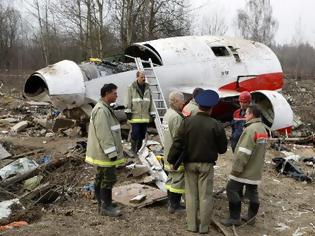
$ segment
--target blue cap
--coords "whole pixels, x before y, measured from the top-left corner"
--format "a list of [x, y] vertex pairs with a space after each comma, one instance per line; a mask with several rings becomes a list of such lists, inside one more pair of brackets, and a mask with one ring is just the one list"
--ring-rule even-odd
[[201, 92], [195, 97], [195, 99], [196, 103], [200, 106], [205, 107], [212, 107], [219, 103], [219, 96], [217, 92], [212, 90], [205, 90]]

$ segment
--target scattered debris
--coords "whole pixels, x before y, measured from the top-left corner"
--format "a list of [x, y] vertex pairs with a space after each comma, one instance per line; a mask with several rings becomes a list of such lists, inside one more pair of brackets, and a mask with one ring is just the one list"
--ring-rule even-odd
[[294, 236], [301, 236], [305, 234], [305, 232], [301, 232], [302, 228], [298, 227], [297, 231], [296, 229], [295, 232], [291, 235]]
[[275, 231], [276, 230], [281, 232], [286, 230], [290, 228], [289, 226], [288, 226], [283, 223], [277, 223], [277, 227], [275, 227]]
[[0, 145], [0, 160], [5, 159], [12, 156], [2, 145], [1, 143]]
[[54, 122], [52, 129], [54, 133], [55, 132], [56, 132], [61, 129], [65, 129], [72, 128], [76, 125], [76, 121], [72, 119], [62, 118], [57, 118]]
[[312, 181], [312, 178], [304, 174], [303, 171], [299, 170], [290, 159], [288, 160], [282, 157], [276, 157], [271, 160], [276, 164], [275, 169], [281, 174], [287, 175], [297, 180], [301, 181], [305, 181], [309, 183], [313, 182]]
[[0, 220], [1, 220], [10, 216], [11, 212], [11, 208], [10, 207], [14, 204], [20, 204], [19, 199], [13, 199], [9, 200], [0, 202]]
[[6, 225], [2, 226], [0, 226], [0, 232], [3, 231], [10, 229], [17, 228], [25, 226], [26, 226], [29, 224], [25, 221], [19, 221], [17, 222], [12, 222]]
[[[136, 207], [138, 208], [146, 206], [165, 199], [167, 198], [167, 196], [166, 192], [164, 192], [158, 189], [148, 186], [136, 183], [115, 187], [113, 189], [113, 200], [128, 206]], [[141, 202], [131, 202], [129, 201], [134, 198]]]
[[34, 189], [38, 186], [39, 186], [41, 181], [42, 181], [43, 177], [44, 176], [38, 175], [36, 176], [35, 176], [31, 178], [24, 181], [23, 187], [25, 190], [29, 190], [30, 191]]
[[165, 191], [166, 191], [165, 187], [165, 183], [167, 179], [167, 176], [165, 172], [162, 167], [161, 163], [157, 160], [156, 155], [145, 146], [144, 146], [140, 149], [139, 154], [139, 158], [142, 164], [148, 167], [149, 169], [149, 171], [152, 177], [155, 178], [156, 184], [160, 190]]
[[149, 168], [147, 166], [143, 165], [133, 164], [131, 164], [125, 167], [130, 170], [131, 170], [131, 175], [134, 177], [138, 177], [143, 175], [149, 172]]
[[0, 169], [0, 174], [1, 180], [5, 180], [9, 178], [13, 177], [18, 174], [21, 175], [25, 173], [33, 170], [37, 168], [38, 166], [38, 164], [34, 161], [27, 158], [21, 158]]
[[22, 121], [18, 123], [11, 128], [12, 131], [15, 132], [19, 132], [25, 129], [29, 124], [29, 122], [27, 121]]
[[140, 194], [134, 197], [129, 200], [130, 203], [138, 204], [145, 200], [146, 199], [146, 195], [144, 194]]

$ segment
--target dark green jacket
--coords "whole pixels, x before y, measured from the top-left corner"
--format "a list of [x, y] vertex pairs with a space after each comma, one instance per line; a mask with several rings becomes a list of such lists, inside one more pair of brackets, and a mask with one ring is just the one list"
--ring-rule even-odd
[[173, 144], [171, 148], [169, 153], [168, 158], [169, 163], [174, 164], [182, 152], [185, 152], [185, 157], [183, 161], [185, 163], [190, 163], [195, 162], [200, 163], [211, 163], [215, 164], [218, 154], [222, 154], [226, 152], [227, 148], [227, 138], [223, 126], [215, 119], [210, 117], [210, 115], [204, 112], [198, 112], [195, 116], [191, 116], [187, 118], [182, 122], [174, 139]]
[[266, 150], [267, 141], [268, 137], [265, 127], [260, 118], [256, 118], [249, 121], [245, 124], [245, 128], [237, 144], [235, 151], [234, 161], [231, 172], [230, 179], [243, 183], [259, 185], [262, 175], [264, 162]]

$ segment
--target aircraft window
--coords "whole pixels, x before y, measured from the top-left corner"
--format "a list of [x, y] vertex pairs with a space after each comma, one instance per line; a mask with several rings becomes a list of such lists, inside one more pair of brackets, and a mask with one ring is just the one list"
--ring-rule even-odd
[[216, 47], [211, 47], [211, 48], [213, 52], [217, 57], [226, 56], [230, 56], [230, 54], [227, 49], [226, 47], [222, 46], [218, 46]]

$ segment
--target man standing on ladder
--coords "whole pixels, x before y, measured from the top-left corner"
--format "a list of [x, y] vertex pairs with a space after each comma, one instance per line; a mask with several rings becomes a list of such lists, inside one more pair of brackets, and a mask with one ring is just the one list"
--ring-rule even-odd
[[137, 71], [136, 76], [136, 80], [128, 87], [125, 99], [125, 112], [127, 116], [128, 122], [132, 125], [131, 138], [131, 150], [135, 156], [140, 148], [141, 148], [143, 139], [144, 139], [146, 134], [148, 123], [155, 118], [155, 113], [154, 108], [151, 91], [149, 87], [149, 84], [145, 82], [145, 75], [143, 71]]
[[177, 170], [174, 170], [173, 166], [167, 162], [167, 157], [178, 129], [184, 117], [181, 112], [184, 105], [184, 95], [178, 91], [174, 91], [169, 94], [169, 103], [170, 107], [164, 116], [163, 122], [164, 144], [164, 168], [168, 173], [167, 183], [166, 181], [165, 188], [167, 189], [169, 201], [168, 212], [172, 214], [176, 212], [185, 212], [184, 208], [180, 204], [182, 193], [183, 195], [185, 191], [184, 174], [184, 167], [182, 163]]

